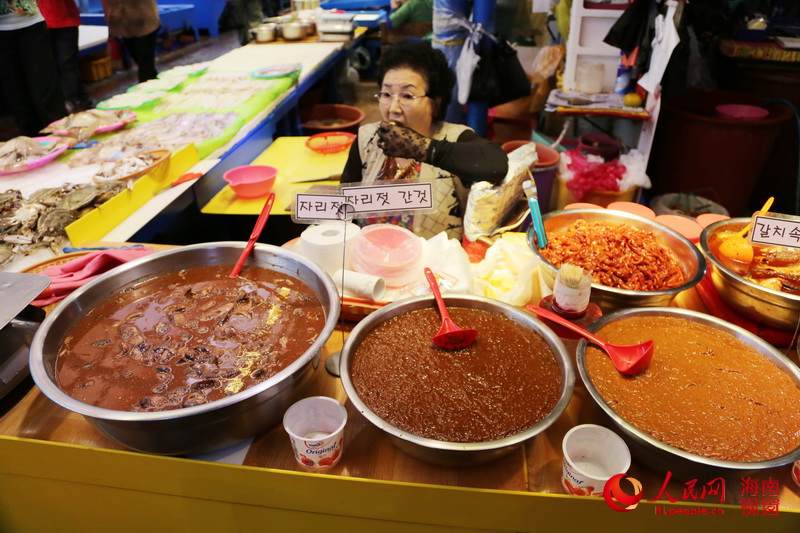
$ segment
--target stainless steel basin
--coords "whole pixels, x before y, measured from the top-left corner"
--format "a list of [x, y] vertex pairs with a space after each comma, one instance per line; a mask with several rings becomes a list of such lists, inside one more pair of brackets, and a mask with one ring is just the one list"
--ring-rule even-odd
[[395, 445], [406, 453], [424, 461], [447, 466], [459, 466], [483, 463], [505, 455], [546, 429], [559, 417], [567, 406], [572, 395], [575, 377], [570, 357], [558, 336], [540, 321], [522, 310], [497, 301], [474, 296], [456, 295], [444, 297], [448, 305], [482, 309], [503, 315], [523, 326], [540, 334], [554, 353], [562, 373], [562, 385], [559, 399], [549, 414], [534, 425], [514, 435], [499, 440], [467, 443], [442, 441], [418, 436], [394, 426], [373, 412], [360, 398], [351, 380], [350, 365], [356, 350], [365, 337], [380, 324], [393, 317], [414, 310], [435, 306], [432, 297], [417, 297], [390, 304], [371, 314], [357, 325], [350, 334], [342, 350], [340, 364], [341, 379], [349, 399], [355, 407], [367, 420], [387, 434]]
[[316, 367], [323, 346], [335, 327], [339, 316], [340, 306], [337, 290], [330, 277], [310, 261], [296, 254], [277, 247], [258, 244], [247, 263], [282, 272], [296, 277], [308, 284], [325, 309], [325, 324], [312, 346], [288, 366], [267, 380], [233, 395], [203, 405], [157, 412], [134, 412], [113, 410], [97, 407], [71, 398], [56, 385], [54, 368], [59, 348], [70, 327], [90, 310], [115, 291], [135, 280], [161, 273], [193, 266], [222, 264], [233, 265], [244, 247], [242, 242], [216, 242], [183, 247], [156, 253], [115, 268], [70, 295], [46, 318], [34, 337], [30, 352], [30, 366], [33, 379], [45, 395], [63, 408], [83, 415], [104, 433], [121, 444], [132, 449], [159, 454], [181, 455], [218, 449], [263, 432], [279, 422], [285, 410], [294, 399], [294, 390]]

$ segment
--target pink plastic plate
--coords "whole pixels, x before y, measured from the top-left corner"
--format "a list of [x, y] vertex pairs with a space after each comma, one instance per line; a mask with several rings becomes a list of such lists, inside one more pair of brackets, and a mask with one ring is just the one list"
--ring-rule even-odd
[[[95, 132], [95, 134], [99, 134], [108, 133], [119, 130], [138, 119], [136, 113], [132, 111], [127, 111], [123, 116], [120, 121], [98, 128]], [[70, 132], [64, 129], [65, 130], [55, 130], [53, 135], [64, 136], [69, 136]]]
[[0, 170], [0, 176], [4, 176], [33, 170], [44, 166], [52, 161], [68, 149], [67, 144], [62, 142], [61, 138], [49, 136], [43, 137], [34, 137], [33, 139], [41, 143], [52, 143], [56, 145], [51, 152], [37, 159], [28, 162], [20, 167], [9, 170]]
[[736, 119], [755, 120], [765, 118], [769, 116], [769, 111], [761, 107], [748, 105], [736, 104], [717, 105], [715, 109], [717, 114], [725, 118]]

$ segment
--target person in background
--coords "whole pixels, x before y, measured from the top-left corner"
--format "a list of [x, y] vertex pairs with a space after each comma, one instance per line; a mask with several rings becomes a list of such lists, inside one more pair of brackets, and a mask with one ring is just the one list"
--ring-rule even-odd
[[65, 115], [64, 98], [58, 77], [56, 63], [53, 57], [46, 26], [35, 0], [0, 0], [0, 83], [7, 106], [11, 111], [19, 128], [24, 135], [34, 136], [47, 125]]
[[[416, 179], [433, 183], [434, 213], [412, 216], [391, 217], [388, 221], [406, 226], [422, 237], [429, 238], [444, 230], [452, 238], [460, 238], [462, 233], [462, 208], [466, 199], [466, 187], [477, 181], [500, 183], [507, 173], [508, 159], [500, 146], [483, 139], [466, 126], [444, 122], [456, 77], [449, 68], [444, 54], [425, 42], [410, 42], [387, 47], [381, 59], [377, 98], [382, 121], [362, 126], [351, 148], [341, 179], [341, 183], [362, 182], [369, 183], [377, 180]], [[383, 220], [367, 220], [371, 223]]]
[[392, 0], [392, 11], [390, 15], [391, 24], [393, 28], [399, 28], [407, 23], [423, 23], [432, 24], [433, 14], [433, 0], [406, 0], [402, 2], [398, 2], [398, 0]]
[[110, 35], [121, 38], [125, 47], [137, 64], [139, 83], [158, 77], [155, 63], [155, 56], [156, 38], [160, 23], [158, 8], [155, 0], [103, 0], [103, 4]]
[[419, 39], [431, 33], [432, 28], [433, 6], [433, 0], [407, 0], [395, 6], [395, 0], [393, 0], [392, 9], [390, 16], [391, 38], [386, 40], [390, 43], [401, 42], [407, 39]]
[[58, 66], [58, 71], [68, 113], [89, 109], [93, 106], [80, 79], [79, 62], [79, 37], [80, 13], [74, 0], [38, 0], [38, 6], [45, 20], [47, 26], [54, 58]]
[[[435, 0], [433, 14], [433, 47], [442, 51], [446, 58], [450, 69], [454, 72], [468, 32], [457, 20], [469, 21], [471, 14], [471, 1], [465, 0]], [[464, 108], [457, 100], [457, 88], [454, 84], [452, 97], [445, 115], [448, 122], [466, 123], [466, 114]]]
[[261, 0], [231, 0], [233, 6], [236, 19], [239, 30], [240, 45], [246, 45], [250, 39], [250, 30], [261, 24], [263, 15]]

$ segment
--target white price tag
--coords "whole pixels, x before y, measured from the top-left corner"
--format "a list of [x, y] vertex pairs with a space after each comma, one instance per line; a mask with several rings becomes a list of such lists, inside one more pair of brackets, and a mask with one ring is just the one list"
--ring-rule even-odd
[[341, 191], [348, 204], [352, 205], [354, 214], [370, 214], [386, 212], [430, 210], [433, 206], [432, 199], [432, 184], [428, 182], [416, 183], [404, 183], [349, 187], [342, 187]]
[[343, 220], [345, 217], [345, 208], [343, 207], [346, 202], [343, 195], [307, 194], [299, 193], [295, 195], [294, 214], [294, 220], [300, 222], [309, 222], [333, 220]]
[[757, 244], [786, 246], [789, 247], [800, 248], [800, 220], [795, 220], [762, 216], [756, 216], [751, 238], [752, 242]]

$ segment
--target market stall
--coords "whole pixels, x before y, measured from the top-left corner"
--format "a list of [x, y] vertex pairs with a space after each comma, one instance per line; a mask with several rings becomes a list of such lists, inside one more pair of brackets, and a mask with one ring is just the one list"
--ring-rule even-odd
[[[265, 519], [288, 528], [298, 520], [344, 527], [461, 529], [524, 530], [559, 523], [567, 513], [575, 527], [633, 525], [668, 531], [674, 520], [686, 520], [682, 528], [724, 527], [733, 530], [750, 528], [756, 515], [777, 529], [794, 527], [800, 504], [789, 464], [764, 462], [755, 470], [718, 466], [669, 449], [654, 447], [652, 440], [631, 448], [630, 468], [621, 468], [644, 487], [644, 499], [629, 513], [615, 513], [602, 498], [587, 498], [564, 483], [562, 439], [577, 425], [590, 424], [619, 428], [630, 438], [632, 427], [607, 406], [593, 367], [590, 350], [578, 346], [577, 355], [562, 350], [566, 380], [562, 407], [533, 438], [523, 439], [511, 452], [490, 460], [457, 458], [459, 447], [451, 448], [445, 461], [456, 460], [459, 466], [441, 465], [441, 459], [402, 444], [414, 436], [381, 424], [369, 397], [353, 391], [359, 386], [352, 369], [359, 346], [393, 309], [403, 309], [409, 303], [372, 302], [372, 307], [346, 297], [341, 300], [342, 316], [358, 317], [344, 310], [358, 307], [365, 317], [351, 333], [347, 325], [328, 321], [319, 341], [325, 345], [319, 360], [304, 354], [304, 378], [295, 380], [290, 397], [327, 396], [347, 406], [347, 424], [335, 466], [321, 469], [300, 465], [284, 428], [274, 425], [288, 403], [264, 416], [273, 421], [245, 442], [214, 425], [180, 430], [190, 441], [174, 445], [163, 427], [160, 440], [142, 439], [110, 422], [89, 422], [85, 409], [55, 396], [52, 387], [35, 388], [0, 421], [0, 445], [3, 449], [2, 475], [16, 488], [4, 516], [10, 526], [47, 527], [47, 517], [31, 522], [25, 508], [41, 499], [81, 511], [89, 498], [117, 494], [124, 506], [111, 506], [93, 515], [92, 521], [124, 518], [133, 529], [141, 523], [136, 511], [144, 506], [169, 508], [179, 500], [195, 521], [206, 525], [221, 520], [218, 509], [227, 509], [224, 523], [244, 526]], [[508, 234], [487, 248], [485, 262], [507, 245], [547, 259], [515, 282], [507, 261], [481, 271], [481, 262], [471, 263], [477, 294], [508, 298], [508, 286], [535, 275], [541, 284], [525, 301], [536, 301], [549, 291], [541, 279], [553, 274], [560, 254], [574, 254], [570, 261], [581, 262], [580, 249], [571, 247], [586, 220], [604, 232], [623, 220], [646, 240], [648, 231], [662, 236], [648, 246], [655, 259], [659, 245], [669, 248], [682, 265], [673, 275], [666, 264], [652, 263], [664, 276], [659, 283], [674, 285], [669, 276], [678, 275], [676, 290], [666, 294], [627, 291], [652, 300], [623, 304], [619, 300], [632, 297], [614, 289], [609, 277], [591, 292], [607, 310], [630, 307], [622, 316], [642, 316], [653, 328], [659, 320], [688, 320], [676, 330], [666, 330], [662, 337], [647, 328], [643, 334], [656, 336], [656, 354], [647, 375], [663, 367], [672, 349], [680, 360], [691, 356], [677, 331], [699, 327], [697, 341], [714, 351], [713, 339], [733, 332], [744, 346], [776, 362], [760, 369], [773, 388], [784, 385], [779, 373], [797, 374], [794, 351], [787, 359], [761, 339], [709, 315], [703, 291], [693, 288], [703, 274], [703, 256], [686, 239], [647, 218], [617, 210], [579, 209], [553, 213], [543, 220], [551, 247], [537, 252], [535, 235]], [[309, 266], [289, 266], [290, 271], [323, 278], [324, 262], [265, 247], [255, 250], [260, 262], [275, 254]], [[771, 424], [792, 423], [781, 413], [760, 426], [735, 430], [738, 439], [756, 438], [763, 446], [780, 446]], [[92, 305], [113, 290], [113, 285], [79, 293], [54, 310], [57, 322], [69, 318], [75, 305]], [[239, 245], [221, 255], [226, 245], [213, 243], [184, 248], [166, 248], [187, 258], [179, 264], [192, 268], [194, 250], [212, 250], [223, 266], [234, 258]], [[479, 298], [475, 301], [529, 324], [550, 340], [556, 335], [530, 315], [492, 300]], [[327, 363], [344, 345], [340, 379], [324, 371]], [[677, 445], [712, 451], [715, 441], [711, 435]], [[444, 286], [450, 307], [473, 301]], [[725, 372], [712, 378], [711, 385], [732, 392]], [[151, 454], [181, 450], [190, 458], [169, 458]], [[441, 264], [435, 269], [442, 284], [450, 277]], [[51, 336], [64, 329], [56, 322], [45, 325]], [[410, 300], [430, 311], [429, 297]], [[716, 364], [735, 365], [736, 357], [754, 357], [744, 353]], [[463, 325], [468, 316], [456, 308], [454, 317]], [[619, 267], [608, 270], [607, 275], [629, 276]], [[208, 456], [205, 451], [221, 445], [231, 447]], [[746, 488], [754, 484], [759, 493], [755, 501]], [[143, 454], [124, 451], [131, 446], [152, 452]], [[703, 251], [710, 262], [713, 253], [703, 240]], [[479, 326], [479, 335], [491, 337], [492, 331]], [[697, 400], [686, 394], [682, 399], [688, 406]], [[330, 276], [323, 291], [334, 290]], [[159, 264], [155, 258], [135, 265]], [[679, 411], [692, 422], [692, 411]], [[441, 262], [452, 263], [445, 251]], [[647, 308], [651, 305], [672, 305], [667, 308]], [[161, 482], [152, 486], [156, 471]], [[575, 340], [564, 340], [574, 350]], [[609, 237], [597, 234], [597, 243]]]

